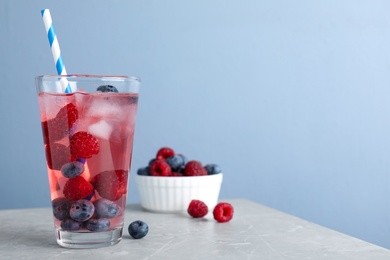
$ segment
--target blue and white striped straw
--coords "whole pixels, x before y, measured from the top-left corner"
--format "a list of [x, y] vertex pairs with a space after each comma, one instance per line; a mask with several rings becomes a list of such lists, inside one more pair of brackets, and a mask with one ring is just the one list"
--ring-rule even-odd
[[[67, 74], [64, 63], [62, 58], [60, 49], [56, 34], [54, 28], [52, 21], [52, 20], [49, 9], [42, 9], [41, 12], [43, 20], [47, 34], [50, 46], [52, 51], [52, 55], [55, 63], [58, 75], [67, 75]], [[64, 77], [60, 79], [60, 80], [63, 90], [66, 93], [71, 93], [72, 91], [71, 87], [68, 81], [65, 77]]]

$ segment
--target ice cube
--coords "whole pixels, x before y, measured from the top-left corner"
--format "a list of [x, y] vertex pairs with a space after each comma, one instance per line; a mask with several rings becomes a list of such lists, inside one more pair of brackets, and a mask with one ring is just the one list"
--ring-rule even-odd
[[88, 132], [96, 137], [108, 140], [113, 130], [113, 128], [108, 122], [104, 120], [101, 120], [96, 123], [92, 124], [88, 127]]
[[122, 115], [122, 108], [120, 104], [116, 103], [109, 99], [101, 98], [95, 98], [91, 103], [86, 112], [86, 116], [88, 117], [92, 117], [96, 118], [97, 117], [103, 119], [120, 119]]

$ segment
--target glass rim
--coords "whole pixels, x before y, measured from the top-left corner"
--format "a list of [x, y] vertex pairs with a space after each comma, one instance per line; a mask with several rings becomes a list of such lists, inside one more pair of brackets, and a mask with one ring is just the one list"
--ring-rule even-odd
[[69, 74], [65, 75], [49, 74], [45, 74], [43, 75], [39, 75], [35, 77], [37, 80], [48, 79], [59, 80], [60, 78], [73, 79], [97, 79], [116, 80], [132, 80], [136, 81], [141, 82], [141, 78], [134, 76], [117, 75], [101, 74]]

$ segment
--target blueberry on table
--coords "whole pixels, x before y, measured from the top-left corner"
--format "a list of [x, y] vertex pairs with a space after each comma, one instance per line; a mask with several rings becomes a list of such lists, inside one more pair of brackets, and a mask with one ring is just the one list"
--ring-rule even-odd
[[91, 231], [104, 231], [108, 229], [109, 229], [110, 225], [110, 221], [108, 219], [104, 218], [99, 218], [101, 219], [91, 219], [86, 222], [86, 228]]
[[104, 92], [113, 92], [117, 93], [119, 92], [117, 88], [111, 85], [102, 85], [98, 87], [97, 90], [97, 91]]
[[128, 231], [131, 237], [135, 238], [133, 239], [138, 239], [142, 238], [146, 236], [149, 230], [149, 229], [148, 225], [144, 222], [140, 220], [138, 220], [131, 223], [128, 228]]
[[78, 221], [83, 222], [89, 219], [93, 216], [95, 209], [93, 203], [88, 200], [82, 199], [80, 199], [73, 203], [70, 209], [70, 217], [74, 220]]
[[69, 213], [72, 203], [71, 201], [63, 197], [61, 197], [54, 199], [52, 202], [52, 208], [54, 217], [58, 219], [59, 220], [63, 220], [70, 217]]
[[62, 220], [60, 225], [63, 230], [70, 231], [75, 231], [80, 229], [81, 228], [81, 224], [78, 222], [72, 219], [65, 219], [63, 220]]
[[95, 211], [97, 215], [96, 218], [112, 218], [116, 216], [118, 214], [119, 210], [119, 206], [115, 203], [114, 202], [107, 199], [101, 198], [103, 199], [99, 199], [94, 202]]

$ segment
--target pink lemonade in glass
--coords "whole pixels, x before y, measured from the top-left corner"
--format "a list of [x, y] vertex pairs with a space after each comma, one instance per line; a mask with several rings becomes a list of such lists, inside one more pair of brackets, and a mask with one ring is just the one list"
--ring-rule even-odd
[[75, 89], [70, 93], [62, 93], [59, 76], [45, 76], [37, 77], [38, 97], [50, 190], [57, 241], [61, 246], [76, 248], [89, 248], [116, 244], [121, 241], [129, 175], [131, 163], [133, 141], [138, 101], [139, 80], [132, 77], [123, 77], [76, 75], [67, 77], [68, 82]]

